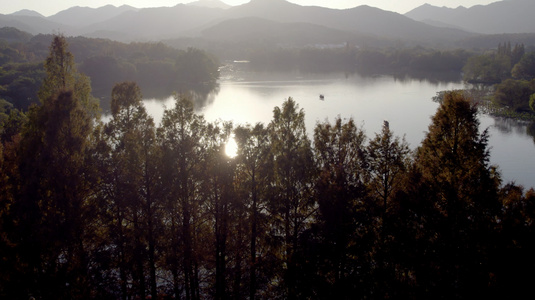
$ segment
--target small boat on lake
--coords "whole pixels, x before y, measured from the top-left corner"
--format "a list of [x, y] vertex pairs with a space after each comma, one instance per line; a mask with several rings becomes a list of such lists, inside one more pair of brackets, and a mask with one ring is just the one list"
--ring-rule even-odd
[[324, 95], [322, 94], [320, 94], [319, 97], [320, 100], [324, 100]]

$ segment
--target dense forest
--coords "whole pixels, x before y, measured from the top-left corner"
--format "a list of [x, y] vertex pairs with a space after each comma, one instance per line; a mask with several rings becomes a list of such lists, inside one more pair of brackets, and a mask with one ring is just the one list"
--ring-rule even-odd
[[488, 51], [482, 54], [470, 57], [463, 68], [464, 80], [477, 85], [490, 86], [487, 97], [496, 108], [494, 111], [497, 115], [522, 119], [534, 120], [533, 113], [535, 109], [535, 52], [531, 51], [526, 51], [524, 44], [516, 44], [513, 48], [510, 42], [506, 43], [500, 43], [495, 51]]
[[[75, 65], [81, 72], [89, 77], [94, 96], [101, 99], [101, 104], [104, 109], [109, 110], [109, 95], [112, 88], [115, 83], [126, 81], [136, 81], [147, 97], [166, 97], [174, 91], [193, 92], [205, 95], [215, 88], [217, 84], [219, 63], [217, 59], [201, 50], [193, 48], [185, 50], [178, 50], [160, 43], [133, 43], [127, 44], [104, 39], [95, 39], [80, 37], [69, 37], [68, 41], [75, 60]], [[33, 103], [38, 103], [37, 93], [45, 76], [43, 65], [49, 51], [49, 46], [53, 39], [53, 35], [40, 35], [32, 36], [13, 28], [0, 28], [0, 99], [10, 103], [14, 108], [26, 110]]]
[[[45, 75], [37, 93], [40, 101], [25, 113], [12, 109], [0, 126], [0, 299], [235, 299], [436, 299], [515, 298], [529, 291], [534, 269], [535, 191], [510, 183], [503, 183], [495, 166], [489, 165], [488, 133], [480, 130], [476, 107], [461, 93], [446, 92], [422, 142], [413, 153], [386, 121], [381, 132], [368, 138], [352, 119], [318, 123], [309, 137], [304, 124], [305, 113], [291, 97], [274, 110], [270, 124], [210, 123], [195, 112], [188, 93], [176, 94], [174, 107], [166, 109], [161, 124], [156, 125], [143, 106], [140, 86], [132, 80], [118, 83], [111, 88], [111, 119], [105, 123], [100, 122], [98, 100], [91, 96], [90, 80], [78, 70], [64, 36], [55, 36], [42, 66]], [[230, 139], [236, 141], [237, 153], [226, 154]]]

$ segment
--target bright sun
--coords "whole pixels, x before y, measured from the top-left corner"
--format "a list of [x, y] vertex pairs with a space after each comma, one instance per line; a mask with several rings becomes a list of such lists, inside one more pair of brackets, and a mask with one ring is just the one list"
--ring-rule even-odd
[[238, 146], [235, 140], [234, 135], [232, 135], [228, 140], [225, 146], [225, 153], [228, 157], [233, 158], [237, 156], [238, 148]]

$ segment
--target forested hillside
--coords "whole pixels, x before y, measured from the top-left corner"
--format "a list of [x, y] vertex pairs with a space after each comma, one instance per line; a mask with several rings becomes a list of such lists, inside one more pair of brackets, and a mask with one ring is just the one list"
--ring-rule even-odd
[[463, 69], [464, 73], [464, 80], [470, 83], [481, 84], [491, 87], [491, 92], [489, 97], [493, 106], [497, 108], [491, 111], [496, 115], [498, 115], [523, 119], [532, 120], [535, 107], [535, 52], [526, 50], [524, 44], [517, 44], [513, 47], [510, 43], [500, 43], [495, 51], [487, 51], [486, 53], [470, 57]]
[[[312, 136], [307, 136], [303, 111], [291, 97], [273, 111], [273, 119], [267, 124], [211, 123], [195, 112], [187, 94], [176, 94], [174, 106], [167, 108], [158, 127], [142, 105], [142, 88], [132, 80], [116, 83], [111, 90], [111, 119], [105, 124], [98, 119], [98, 102], [92, 96], [88, 77], [76, 70], [75, 59], [62, 36], [54, 36], [43, 64], [44, 79], [38, 89], [39, 103], [25, 113], [13, 109], [0, 128], [0, 298], [11, 299], [303, 299], [460, 299], [515, 298], [529, 291], [534, 277], [533, 243], [535, 191], [501, 181], [497, 167], [489, 165], [488, 133], [480, 130], [476, 109], [461, 92], [446, 92], [420, 146], [413, 154], [386, 121], [381, 132], [369, 137], [351, 119], [317, 123]], [[237, 152], [225, 151], [230, 138], [236, 141]], [[167, 50], [164, 46], [150, 45], [150, 49]]]
[[[75, 58], [74, 64], [81, 72], [89, 77], [93, 91], [93, 95], [103, 100], [102, 107], [109, 108], [110, 91], [115, 83], [129, 80], [136, 81], [144, 90], [147, 97], [166, 97], [174, 91], [195, 91], [201, 93], [207, 93], [217, 85], [219, 62], [216, 58], [199, 49], [191, 48], [180, 50], [167, 46], [162, 43], [133, 43], [127, 44], [104, 39], [95, 39], [80, 37], [71, 37], [66, 39]], [[12, 28], [1, 28], [0, 33], [0, 38], [6, 42], [0, 42], [0, 99], [4, 99], [16, 108], [26, 110], [31, 103], [38, 103], [37, 92], [45, 75], [43, 68], [43, 62], [48, 54], [53, 35], [41, 35], [33, 36]]]

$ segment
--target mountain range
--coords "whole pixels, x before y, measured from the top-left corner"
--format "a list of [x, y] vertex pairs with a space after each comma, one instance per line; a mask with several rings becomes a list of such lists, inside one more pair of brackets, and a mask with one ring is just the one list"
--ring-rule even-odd
[[231, 7], [218, 0], [200, 0], [187, 4], [179, 4], [173, 7], [160, 7], [139, 9], [126, 5], [118, 7], [110, 5], [98, 8], [74, 7], [60, 12], [52, 16], [45, 17], [33, 11], [25, 10], [9, 15], [0, 15], [0, 27], [11, 26], [32, 34], [61, 32], [66, 35], [108, 38], [123, 41], [154, 41], [187, 38], [210, 40], [233, 40], [237, 42], [259, 38], [268, 39], [273, 43], [292, 45], [346, 43], [362, 44], [380, 40], [426, 43], [448, 43], [475, 36], [481, 33], [526, 32], [535, 32], [535, 21], [527, 17], [535, 7], [535, 0], [511, 0], [498, 2], [484, 6], [450, 9], [424, 5], [404, 15], [368, 6], [360, 6], [349, 9], [332, 9], [315, 6], [302, 6], [283, 0], [252, 0], [248, 3]]
[[524, 33], [535, 33], [535, 18], [532, 17], [535, 10], [535, 1], [531, 0], [504, 0], [485, 5], [478, 5], [468, 8], [461, 6], [454, 9], [445, 7], [438, 7], [427, 4], [425, 4], [405, 14], [408, 17], [414, 20], [437, 26], [460, 29], [471, 32], [483, 34]]

